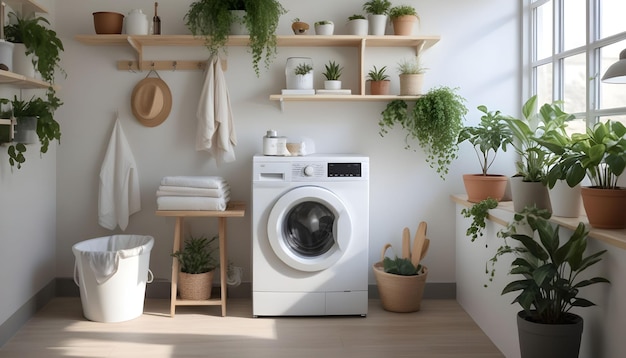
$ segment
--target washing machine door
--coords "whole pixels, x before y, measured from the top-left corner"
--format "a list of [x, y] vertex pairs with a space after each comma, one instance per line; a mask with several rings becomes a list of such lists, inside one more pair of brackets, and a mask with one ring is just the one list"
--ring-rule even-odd
[[298, 270], [311, 272], [323, 270], [330, 267], [340, 259], [346, 250], [352, 235], [352, 221], [348, 210], [339, 197], [327, 189], [315, 186], [303, 186], [291, 190], [279, 198], [272, 208], [269, 215], [267, 228], [269, 242], [275, 254], [287, 265]]

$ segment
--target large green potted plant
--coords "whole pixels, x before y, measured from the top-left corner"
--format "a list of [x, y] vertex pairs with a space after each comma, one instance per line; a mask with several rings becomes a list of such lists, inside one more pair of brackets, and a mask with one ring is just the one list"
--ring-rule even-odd
[[503, 117], [513, 135], [512, 146], [519, 157], [516, 163], [517, 173], [511, 179], [511, 189], [514, 207], [514, 211], [521, 211], [525, 206], [534, 205], [540, 208], [551, 210], [551, 205], [547, 188], [543, 183], [548, 170], [558, 158], [539, 143], [536, 138], [548, 132], [556, 132], [565, 135], [566, 122], [575, 116], [564, 112], [561, 108], [559, 103], [544, 104], [538, 109], [537, 96], [531, 96], [522, 107], [522, 119], [509, 116]]
[[[33, 55], [30, 60], [45, 82], [53, 84], [55, 77], [55, 71], [58, 70], [64, 73], [63, 69], [59, 66], [60, 58], [60, 52], [64, 50], [62, 42], [57, 36], [56, 32], [45, 26], [50, 24], [46, 18], [38, 16], [24, 17], [19, 16], [14, 13], [9, 13], [9, 17], [12, 22], [4, 27], [5, 35], [7, 40], [16, 44], [24, 44], [22, 50], [14, 49], [15, 53], [19, 51], [23, 51], [25, 55]], [[19, 72], [27, 72], [18, 70], [20, 66], [17, 62], [13, 64], [16, 72], [33, 78], [33, 74]]]
[[467, 141], [473, 146], [481, 167], [481, 174], [463, 174], [463, 180], [469, 202], [478, 203], [490, 197], [499, 202], [505, 194], [506, 187], [508, 180], [507, 176], [499, 174], [490, 174], [488, 170], [494, 162], [497, 156], [499, 150], [506, 151], [507, 147], [512, 141], [512, 134], [504, 119], [500, 111], [489, 111], [486, 106], [482, 105], [477, 107], [483, 114], [478, 125], [465, 127], [461, 131], [458, 137], [458, 144]]
[[557, 136], [538, 141], [544, 146], [559, 156], [558, 162], [549, 170], [547, 181], [549, 185], [559, 179], [565, 179], [568, 185], [572, 187], [582, 182], [585, 176], [590, 180], [592, 186], [582, 186], [581, 191], [585, 211], [592, 227], [606, 229], [622, 229], [626, 227], [626, 188], [618, 187], [618, 179], [626, 167], [626, 127], [620, 122], [610, 121], [604, 122], [598, 122], [592, 128], [588, 128], [584, 134], [576, 133], [571, 135], [571, 142]]
[[184, 18], [185, 23], [194, 36], [204, 36], [206, 45], [211, 54], [218, 54], [224, 51], [231, 31], [231, 25], [238, 18], [230, 11], [243, 8], [246, 12], [243, 18], [244, 23], [249, 33], [249, 45], [252, 55], [252, 62], [255, 72], [259, 77], [259, 62], [263, 59], [267, 69], [277, 52], [276, 48], [277, 42], [275, 33], [281, 16], [287, 12], [278, 0], [199, 0], [192, 3]]
[[371, 0], [364, 3], [363, 9], [368, 15], [368, 20], [369, 24], [368, 26], [370, 34], [380, 36], [385, 35], [385, 31], [388, 15], [392, 5], [389, 0]]
[[419, 16], [416, 10], [413, 6], [407, 5], [401, 5], [392, 7], [389, 11], [389, 16], [391, 20], [394, 30], [394, 35], [409, 36], [413, 34], [415, 23], [419, 21]]
[[417, 99], [412, 110], [408, 110], [408, 104], [402, 100], [395, 100], [390, 102], [382, 113], [382, 117], [379, 123], [381, 137], [396, 125], [400, 125], [407, 133], [405, 138], [406, 148], [410, 148], [409, 139], [415, 139], [426, 154], [426, 162], [444, 179], [448, 172], [450, 164], [456, 159], [458, 150], [457, 139], [463, 127], [463, 120], [467, 111], [464, 98], [457, 93], [455, 89], [447, 87], [439, 87], [430, 90], [424, 95]]
[[214, 253], [220, 249], [214, 244], [218, 239], [217, 235], [210, 239], [204, 236], [196, 237], [193, 236], [186, 240], [183, 250], [172, 253], [171, 256], [177, 259], [179, 264], [180, 270], [178, 278], [178, 290], [181, 299], [198, 300], [205, 300], [210, 298], [214, 273], [219, 261], [214, 257]]
[[[559, 238], [560, 227], [549, 222], [550, 215], [549, 211], [532, 208], [528, 208], [516, 214], [513, 222], [498, 234], [505, 241], [490, 261], [495, 264], [502, 256], [515, 255], [510, 272], [512, 279], [502, 290], [502, 294], [520, 292], [512, 302], [519, 304], [522, 309], [517, 315], [518, 331], [522, 358], [565, 358], [578, 357], [583, 325], [583, 318], [572, 312], [572, 308], [594, 306], [592, 302], [579, 296], [581, 288], [600, 283], [608, 283], [607, 278], [582, 276], [583, 272], [600, 261], [606, 249], [586, 256], [588, 230], [584, 223], [580, 223], [568, 239]], [[509, 244], [507, 239], [513, 239], [517, 244]], [[488, 274], [493, 277], [493, 268]]]

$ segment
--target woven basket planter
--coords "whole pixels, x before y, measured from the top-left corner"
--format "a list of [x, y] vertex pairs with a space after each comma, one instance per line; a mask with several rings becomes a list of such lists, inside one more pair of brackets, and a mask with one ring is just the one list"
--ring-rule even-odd
[[211, 295], [212, 283], [215, 271], [213, 270], [209, 272], [200, 274], [191, 274], [179, 272], [178, 283], [178, 291], [181, 299], [192, 300], [205, 300], [209, 299]]
[[387, 311], [403, 313], [419, 311], [422, 299], [428, 272], [428, 268], [424, 265], [421, 274], [412, 276], [406, 276], [391, 274], [384, 272], [383, 263], [378, 262], [373, 265], [373, 269], [375, 276], [382, 306]]

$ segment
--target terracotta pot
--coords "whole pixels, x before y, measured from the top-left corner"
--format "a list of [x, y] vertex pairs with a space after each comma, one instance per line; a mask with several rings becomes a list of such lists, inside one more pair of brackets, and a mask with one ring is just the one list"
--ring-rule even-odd
[[414, 96], [422, 94], [423, 80], [423, 74], [399, 74], [400, 80], [400, 96]]
[[389, 94], [390, 82], [389, 80], [385, 80], [381, 81], [370, 81], [370, 91], [371, 95], [387, 95]]
[[179, 272], [178, 283], [178, 291], [181, 299], [196, 300], [205, 300], [209, 299], [211, 295], [212, 283], [215, 271], [213, 270], [209, 272], [198, 274], [191, 274]]
[[510, 179], [511, 187], [511, 192], [514, 210], [516, 212], [521, 212], [527, 206], [535, 206], [540, 209], [545, 209], [551, 212], [552, 211], [550, 199], [547, 187], [540, 182], [525, 182], [521, 176], [515, 176]]
[[590, 224], [593, 228], [608, 229], [622, 229], [626, 228], [626, 210], [623, 209], [626, 207], [626, 188], [610, 189], [601, 189], [594, 187], [582, 187], [581, 192], [584, 208]]
[[508, 177], [503, 175], [490, 175], [484, 176], [480, 174], [463, 174], [463, 180], [469, 202], [477, 203], [488, 198], [492, 198], [499, 202], [502, 199], [505, 193], [508, 181]]
[[93, 12], [94, 21], [94, 25], [96, 34], [121, 34], [122, 32], [124, 15], [120, 13], [110, 12]]
[[408, 36], [413, 35], [414, 30], [414, 26], [417, 21], [417, 17], [410, 15], [406, 15], [395, 18], [392, 21], [395, 35]]

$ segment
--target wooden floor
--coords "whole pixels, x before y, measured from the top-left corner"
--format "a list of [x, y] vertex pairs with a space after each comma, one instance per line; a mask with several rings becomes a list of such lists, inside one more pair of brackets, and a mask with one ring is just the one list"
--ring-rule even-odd
[[420, 312], [403, 314], [387, 312], [381, 309], [379, 300], [370, 300], [368, 317], [313, 317], [253, 318], [251, 314], [251, 300], [229, 299], [227, 317], [221, 317], [219, 306], [193, 307], [178, 307], [174, 318], [169, 317], [169, 300], [147, 299], [142, 317], [124, 323], [100, 323], [83, 319], [80, 298], [56, 298], [46, 306], [0, 349], [0, 357], [213, 357], [298, 358], [302, 357], [343, 358], [424, 357], [428, 358], [449, 357], [504, 357], [501, 353], [454, 300], [424, 300]]

